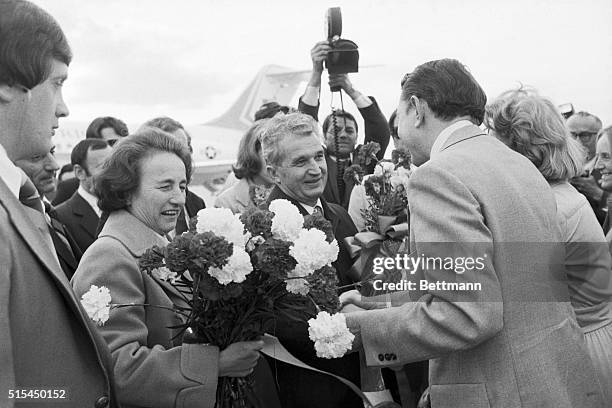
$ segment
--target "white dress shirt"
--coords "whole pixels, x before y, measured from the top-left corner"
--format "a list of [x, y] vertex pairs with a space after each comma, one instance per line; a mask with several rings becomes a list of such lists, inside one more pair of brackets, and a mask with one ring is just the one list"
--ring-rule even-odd
[[19, 198], [19, 193], [21, 186], [25, 180], [24, 177], [26, 177], [22, 170], [13, 164], [13, 162], [9, 159], [5, 149], [1, 144], [0, 146], [0, 177], [4, 182], [12, 193], [14, 194], [16, 198]]
[[102, 211], [100, 209], [97, 204], [98, 200], [98, 198], [88, 192], [80, 185], [77, 191], [80, 196], [87, 202], [100, 219]]

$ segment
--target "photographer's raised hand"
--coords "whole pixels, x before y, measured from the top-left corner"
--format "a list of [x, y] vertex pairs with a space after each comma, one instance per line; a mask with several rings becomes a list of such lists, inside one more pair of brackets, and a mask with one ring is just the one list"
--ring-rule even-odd
[[352, 83], [349, 78], [347, 74], [329, 74], [329, 84], [331, 88], [335, 87], [339, 87], [347, 93], [351, 98], [358, 108], [362, 108], [372, 105], [372, 100], [368, 96], [364, 95], [353, 87]]
[[254, 341], [243, 341], [230, 344], [227, 348], [220, 352], [219, 359], [219, 367], [218, 376], [241, 377], [248, 375], [252, 372], [260, 356], [259, 350], [263, 348], [264, 343], [263, 340], [258, 340]]
[[311, 56], [313, 67], [313, 73], [316, 72], [320, 74], [323, 72], [323, 61], [325, 61], [327, 57], [327, 54], [331, 48], [329, 45], [328, 41], [322, 41], [315, 44], [315, 45], [311, 50]]

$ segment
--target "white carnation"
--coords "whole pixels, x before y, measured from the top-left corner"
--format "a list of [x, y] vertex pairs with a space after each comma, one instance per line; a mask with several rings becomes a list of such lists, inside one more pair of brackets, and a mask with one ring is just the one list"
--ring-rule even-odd
[[293, 205], [290, 201], [282, 199], [272, 200], [269, 206], [269, 210], [275, 214], [272, 220], [271, 230], [275, 238], [291, 242], [297, 239], [302, 228], [304, 220], [297, 207]]
[[196, 227], [198, 234], [209, 231], [235, 245], [244, 247], [250, 235], [244, 233], [244, 226], [240, 219], [240, 214], [233, 214], [231, 210], [226, 208], [206, 208], [199, 211], [197, 215], [198, 222]]
[[317, 356], [323, 358], [338, 358], [343, 356], [351, 349], [354, 336], [349, 330], [346, 324], [345, 314], [339, 313], [332, 315], [323, 311], [317, 314], [316, 318], [312, 318], [308, 320], [309, 328], [308, 330], [310, 338], [314, 343]]
[[159, 267], [161, 268], [156, 268], [151, 271], [151, 275], [157, 279], [164, 281], [168, 281], [169, 280], [173, 282], [177, 279], [178, 275], [176, 272], [171, 271], [166, 267]]
[[336, 240], [329, 243], [325, 240], [326, 236], [324, 232], [316, 228], [312, 228], [308, 230], [302, 229], [298, 237], [294, 242], [294, 244], [290, 249], [290, 254], [297, 262], [301, 267], [309, 269], [311, 273], [326, 265], [330, 264], [337, 259], [339, 248]]
[[208, 272], [212, 276], [216, 278], [221, 284], [226, 285], [231, 282], [240, 283], [244, 281], [247, 275], [251, 273], [253, 270], [250, 258], [247, 252], [245, 251], [243, 246], [238, 246], [234, 245], [232, 254], [228, 259], [227, 264], [221, 268], [211, 267]]
[[104, 286], [99, 287], [95, 285], [92, 285], [88, 292], [84, 293], [81, 298], [81, 303], [89, 317], [98, 325], [103, 325], [109, 318], [111, 298], [110, 292], [108, 288]]
[[286, 285], [286, 290], [291, 293], [295, 294], [299, 294], [305, 296], [309, 293], [309, 287], [308, 283], [305, 279], [299, 278], [297, 279], [289, 279], [285, 281]]
[[374, 176], [380, 176], [384, 175], [386, 176], [390, 176], [391, 174], [395, 169], [395, 164], [391, 162], [379, 162], [375, 167], [374, 172]]

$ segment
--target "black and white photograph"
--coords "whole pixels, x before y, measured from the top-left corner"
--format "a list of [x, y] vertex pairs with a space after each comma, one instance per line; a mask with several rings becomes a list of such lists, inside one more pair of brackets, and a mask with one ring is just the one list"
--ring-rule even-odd
[[609, 0], [467, 1], [339, 0], [335, 2], [184, 0], [0, 0], [0, 407], [195, 408], [612, 408], [612, 81], [612, 4]]

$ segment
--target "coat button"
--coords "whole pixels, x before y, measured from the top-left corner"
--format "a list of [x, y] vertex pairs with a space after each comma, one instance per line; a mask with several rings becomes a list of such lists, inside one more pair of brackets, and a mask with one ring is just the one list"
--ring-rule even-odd
[[96, 407], [94, 408], [107, 408], [109, 405], [109, 398], [106, 396], [100, 396], [96, 401], [94, 406]]
[[389, 354], [385, 354], [384, 356], [385, 360], [390, 361], [391, 359], [391, 355]]
[[379, 354], [378, 357], [379, 361], [382, 361], [380, 362], [384, 361], [385, 358], [383, 354]]
[[393, 360], [397, 360], [397, 356], [393, 353], [391, 355], [391, 359]]

